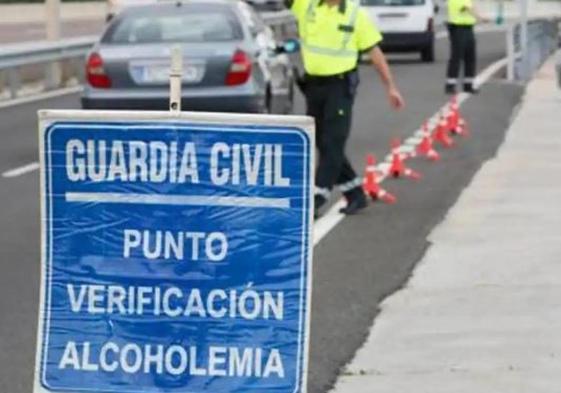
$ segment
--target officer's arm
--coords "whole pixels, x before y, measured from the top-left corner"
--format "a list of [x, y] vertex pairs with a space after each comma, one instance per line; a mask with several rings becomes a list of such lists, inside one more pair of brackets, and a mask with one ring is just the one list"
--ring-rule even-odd
[[376, 26], [372, 22], [368, 14], [361, 8], [358, 13], [355, 28], [355, 37], [358, 50], [364, 53], [368, 53], [374, 66], [386, 88], [391, 106], [396, 109], [400, 109], [404, 106], [404, 102], [394, 82], [391, 71], [384, 55], [379, 46], [383, 39], [382, 35]]
[[482, 15], [478, 9], [474, 6], [472, 6], [470, 11], [475, 18], [481, 23], [486, 23], [490, 21], [490, 19], [485, 16]]
[[478, 22], [483, 23], [489, 22], [489, 19], [481, 14], [476, 8], [472, 6], [473, 7], [463, 7], [465, 8], [461, 11], [463, 12], [467, 12], [471, 14], [472, 16], [476, 18]]
[[355, 28], [355, 34], [357, 42], [357, 48], [363, 53], [368, 53], [372, 63], [378, 72], [386, 88], [395, 87], [389, 66], [384, 55], [379, 46], [383, 39], [383, 36], [379, 30], [372, 22], [369, 15], [361, 8], [358, 13]]
[[404, 107], [405, 103], [395, 83], [389, 66], [385, 56], [381, 49], [377, 46], [369, 51], [372, 64], [377, 71], [383, 84], [385, 85], [391, 105], [396, 109], [400, 109]]
[[489, 18], [484, 17], [474, 5], [470, 1], [469, 3], [461, 8], [461, 13], [466, 12], [470, 14], [474, 17], [480, 22], [487, 22]]
[[382, 81], [385, 87], [388, 88], [395, 87], [395, 83], [389, 66], [385, 56], [381, 49], [377, 46], [370, 50], [370, 58]]

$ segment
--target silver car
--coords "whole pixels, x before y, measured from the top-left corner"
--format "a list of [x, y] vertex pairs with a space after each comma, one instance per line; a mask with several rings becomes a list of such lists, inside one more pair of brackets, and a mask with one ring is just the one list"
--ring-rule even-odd
[[294, 89], [294, 76], [293, 67], [287, 54], [281, 52], [272, 32], [249, 5], [241, 1], [223, 0], [192, 0], [184, 2], [172, 2], [127, 8], [112, 20], [100, 40], [93, 48], [87, 59], [86, 70], [87, 83], [82, 96], [82, 108], [87, 109], [130, 109], [167, 110], [169, 103], [169, 76], [171, 48], [177, 44], [182, 44], [184, 56], [182, 103], [183, 110], [267, 113], [288, 113], [292, 112]]

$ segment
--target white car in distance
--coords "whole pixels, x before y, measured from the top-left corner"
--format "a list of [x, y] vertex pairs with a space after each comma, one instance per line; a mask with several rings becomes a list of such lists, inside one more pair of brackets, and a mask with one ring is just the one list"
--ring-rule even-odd
[[435, 18], [438, 8], [432, 0], [360, 0], [363, 6], [384, 35], [384, 40], [382, 44], [382, 49], [388, 52], [420, 52], [422, 60], [426, 62], [434, 62]]

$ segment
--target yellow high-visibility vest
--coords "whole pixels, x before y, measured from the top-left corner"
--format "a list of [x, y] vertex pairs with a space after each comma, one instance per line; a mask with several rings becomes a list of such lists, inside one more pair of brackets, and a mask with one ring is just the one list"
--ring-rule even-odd
[[450, 24], [462, 26], [471, 26], [475, 25], [477, 21], [471, 12], [467, 11], [466, 8], [471, 8], [473, 5], [472, 0], [448, 0], [448, 21]]
[[382, 35], [369, 18], [368, 14], [361, 8], [357, 0], [341, 0], [340, 6], [328, 6], [324, 0], [294, 0], [291, 9], [297, 19], [302, 47], [302, 56], [305, 70], [309, 75], [326, 76], [340, 74], [356, 68], [358, 61], [359, 53], [374, 47], [382, 41]]

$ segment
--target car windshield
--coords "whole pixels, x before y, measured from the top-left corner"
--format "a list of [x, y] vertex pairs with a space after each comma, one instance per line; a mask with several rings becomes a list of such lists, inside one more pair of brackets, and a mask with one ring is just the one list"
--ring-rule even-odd
[[188, 7], [183, 6], [180, 13], [177, 9], [172, 8], [167, 12], [132, 12], [123, 14], [108, 31], [101, 42], [116, 44], [133, 44], [175, 42], [196, 43], [240, 40], [242, 36], [241, 27], [233, 12], [228, 9]]
[[426, 0], [361, 0], [361, 5], [374, 6], [415, 6], [424, 5]]

